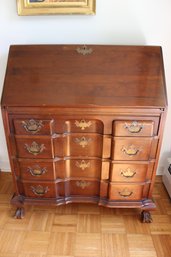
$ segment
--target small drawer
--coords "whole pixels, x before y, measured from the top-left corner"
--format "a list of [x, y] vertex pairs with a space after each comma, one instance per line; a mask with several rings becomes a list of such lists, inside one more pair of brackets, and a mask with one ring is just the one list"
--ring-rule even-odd
[[46, 136], [23, 137], [16, 137], [17, 153], [18, 157], [25, 158], [36, 158], [34, 159], [41, 158], [52, 158], [54, 157], [53, 152], [52, 142], [51, 138], [47, 136], [45, 137]]
[[57, 133], [96, 133], [103, 134], [103, 128], [104, 126], [102, 121], [93, 119], [84, 118], [68, 119], [69, 118], [63, 119], [58, 119], [56, 118], [54, 125], [56, 134]]
[[51, 183], [39, 182], [38, 183], [34, 182], [24, 182], [23, 185], [24, 194], [26, 197], [39, 198], [56, 198], [58, 196], [57, 191], [57, 187], [55, 183]]
[[139, 164], [130, 162], [128, 163], [111, 163], [110, 177], [110, 181], [115, 182], [143, 182], [145, 181], [148, 169], [148, 164]]
[[109, 188], [109, 199], [112, 200], [121, 200], [125, 201], [134, 200], [142, 200], [144, 196], [143, 197], [143, 193], [144, 185], [139, 185], [117, 184], [118, 185], [110, 183]]
[[83, 178], [92, 178], [99, 179], [100, 181], [101, 175], [101, 171], [102, 161], [99, 159], [87, 159], [83, 158], [85, 159], [74, 159], [60, 160], [55, 163], [56, 171], [56, 177], [59, 178], [63, 179], [68, 178], [76, 178], [74, 177]]
[[133, 120], [135, 121], [129, 120], [126, 120], [122, 121], [114, 121], [113, 124], [113, 135], [116, 136], [131, 136], [140, 137], [140, 136], [144, 137], [153, 136], [154, 128], [154, 121], [150, 121], [138, 120], [139, 121]]
[[137, 138], [131, 138], [117, 137], [113, 139], [112, 152], [112, 159], [117, 161], [122, 160], [126, 160], [130, 161], [135, 160], [141, 160], [145, 161], [149, 160], [150, 156], [151, 146], [152, 142], [152, 138], [141, 138], [135, 137]]
[[34, 119], [14, 119], [13, 121], [15, 130], [15, 134], [22, 135], [48, 135], [52, 134], [52, 130], [53, 120]]
[[100, 192], [100, 181], [86, 180], [70, 180], [65, 182], [65, 189], [67, 185], [67, 191], [65, 193], [66, 196], [99, 196]]
[[102, 155], [103, 140], [103, 136], [102, 135], [94, 134], [86, 134], [78, 133], [76, 134], [66, 134], [59, 136], [57, 136], [54, 140], [54, 146], [55, 156], [61, 157], [68, 156], [77, 157], [81, 156], [92, 157], [101, 157]]
[[23, 159], [18, 161], [19, 171], [19, 175], [22, 181], [23, 180], [35, 180], [35, 181], [39, 180], [44, 181], [50, 180], [54, 180], [56, 179], [55, 170], [55, 166], [53, 162], [52, 161], [46, 162], [48, 161], [26, 160]]

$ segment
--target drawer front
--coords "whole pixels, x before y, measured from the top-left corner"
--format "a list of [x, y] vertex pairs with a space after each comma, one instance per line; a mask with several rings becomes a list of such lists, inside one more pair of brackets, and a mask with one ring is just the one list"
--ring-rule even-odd
[[30, 182], [24, 182], [23, 185], [24, 194], [26, 197], [41, 198], [56, 198], [58, 196], [57, 192], [57, 188], [55, 183], [48, 183], [40, 182], [42, 183]]
[[79, 157], [77, 156], [97, 157], [101, 157], [102, 155], [103, 140], [103, 136], [95, 134], [80, 134], [76, 133], [78, 134], [73, 134], [60, 136], [54, 139], [54, 146], [55, 156], [61, 157], [68, 156]]
[[52, 132], [53, 120], [34, 119], [32, 119], [32, 118], [30, 119], [14, 119], [13, 123], [14, 123], [15, 134], [22, 135], [48, 135], [52, 134]]
[[148, 164], [142, 164], [126, 163], [128, 164], [122, 163], [113, 163], [111, 164], [111, 168], [110, 175], [111, 173], [110, 180], [113, 182], [143, 182], [145, 181], [148, 169]]
[[115, 138], [113, 139], [112, 152], [112, 159], [115, 160], [145, 160], [143, 161], [149, 160], [151, 148], [152, 138], [126, 138], [122, 137], [124, 138]]
[[138, 137], [143, 136], [147, 137], [149, 136], [153, 136], [154, 130], [154, 121], [147, 121], [139, 120], [137, 121], [126, 120], [122, 121], [114, 121], [113, 124], [113, 135], [116, 136], [134, 136]]
[[109, 188], [109, 199], [112, 200], [121, 200], [125, 201], [134, 200], [141, 200], [143, 197], [143, 190], [144, 186], [142, 185], [136, 185], [120, 184], [118, 185], [110, 183]]
[[103, 134], [103, 124], [100, 120], [86, 119], [65, 119], [59, 119], [57, 117], [54, 123], [54, 129], [56, 133], [92, 133], [96, 133]]
[[52, 158], [54, 157], [53, 152], [52, 141], [50, 137], [46, 137], [46, 139], [44, 136], [40, 137], [41, 136], [37, 137], [36, 136], [34, 137], [21, 137], [23, 138], [18, 137], [16, 138], [17, 152], [18, 157], [25, 158], [35, 158], [33, 159], [42, 158]]
[[76, 177], [81, 178], [95, 178], [100, 180], [101, 176], [101, 171], [102, 161], [98, 159], [93, 160], [91, 159], [69, 159], [67, 160], [60, 160], [55, 163], [56, 171], [56, 177], [61, 179], [68, 178]]
[[103, 136], [95, 134], [86, 134], [88, 135], [80, 134], [72, 134], [70, 135], [62, 135], [52, 139], [49, 137], [42, 136], [26, 137], [16, 137], [17, 153], [18, 157], [25, 158], [53, 158], [54, 154], [58, 157], [73, 156], [102, 157]]
[[14, 119], [13, 122], [14, 126], [15, 134], [22, 135], [49, 135], [53, 133], [60, 133], [58, 134], [67, 133], [96, 133], [103, 134], [103, 129], [104, 125], [102, 124], [104, 123], [99, 120], [91, 119], [70, 119], [66, 118], [62, 119], [57, 117], [54, 117], [54, 119], [42, 119], [30, 118], [22, 119]]
[[52, 161], [46, 162], [41, 161], [43, 160], [37, 161], [32, 160], [26, 161], [22, 160], [18, 162], [19, 169], [20, 171], [19, 176], [20, 176], [22, 180], [39, 180], [43, 181], [50, 180], [54, 180], [56, 179], [55, 170], [55, 166], [53, 162]]
[[73, 180], [65, 182], [65, 189], [67, 184], [67, 190], [65, 194], [67, 196], [99, 196], [100, 190], [100, 183], [99, 181], [85, 180]]
[[59, 160], [55, 162], [51, 161], [46, 162], [48, 161], [36, 160], [21, 160], [18, 162], [19, 170], [20, 170], [19, 175], [20, 176], [22, 180], [35, 180], [35, 181], [39, 180], [44, 181], [49, 180], [62, 179], [75, 177], [82, 178], [95, 178], [100, 180], [101, 176], [101, 171], [102, 161], [98, 159], [94, 160], [90, 159], [70, 159], [68, 160]]

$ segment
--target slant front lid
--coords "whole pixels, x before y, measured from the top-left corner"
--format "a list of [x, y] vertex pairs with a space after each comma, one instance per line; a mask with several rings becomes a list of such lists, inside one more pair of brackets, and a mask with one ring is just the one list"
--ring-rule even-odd
[[72, 45], [17, 45], [10, 48], [8, 63], [2, 100], [2, 105], [7, 106], [53, 106], [112, 107], [122, 106], [135, 107], [164, 107], [166, 104], [165, 88], [163, 74], [163, 65], [161, 51], [160, 47], [144, 46], [102, 46], [88, 45], [88, 47]]

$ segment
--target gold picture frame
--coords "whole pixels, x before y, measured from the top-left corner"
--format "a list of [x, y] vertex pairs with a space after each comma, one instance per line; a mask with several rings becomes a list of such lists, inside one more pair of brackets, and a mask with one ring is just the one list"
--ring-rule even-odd
[[18, 14], [21, 15], [40, 15], [59, 14], [79, 14], [94, 15], [95, 13], [96, 4], [96, 0], [17, 0], [17, 6]]

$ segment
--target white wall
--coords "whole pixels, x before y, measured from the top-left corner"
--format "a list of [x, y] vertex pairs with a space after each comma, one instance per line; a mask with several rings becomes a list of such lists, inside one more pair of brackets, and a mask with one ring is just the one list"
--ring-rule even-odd
[[[2, 90], [5, 70], [9, 45], [14, 44], [75, 44], [122, 44], [161, 45], [163, 49], [166, 78], [169, 103], [171, 98], [171, 11], [171, 0], [132, 0], [128, 1], [122, 0], [96, 0], [97, 4], [96, 16], [91, 16], [75, 15], [71, 16], [67, 15], [59, 16], [42, 16], [18, 17], [16, 11], [16, 0], [0, 0], [0, 88], [0, 95]], [[169, 109], [164, 137], [158, 174], [162, 172], [165, 159], [171, 151], [171, 106]], [[1, 116], [0, 117], [0, 168], [3, 170], [10, 170]]]

